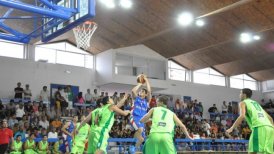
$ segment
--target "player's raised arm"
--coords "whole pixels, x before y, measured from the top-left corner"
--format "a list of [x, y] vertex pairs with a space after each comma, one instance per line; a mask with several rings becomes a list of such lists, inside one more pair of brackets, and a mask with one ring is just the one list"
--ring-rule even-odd
[[148, 76], [144, 76], [144, 79], [147, 86], [147, 92], [148, 90], [147, 95], [147, 99], [150, 103], [151, 95], [151, 88], [150, 83], [147, 77]]
[[143, 85], [140, 83], [138, 83], [132, 90], [133, 99], [134, 98], [138, 96], [138, 91], [137, 93], [138, 89]]
[[120, 108], [123, 106], [124, 106], [125, 103], [129, 96], [128, 94], [125, 94], [123, 98], [124, 99], [122, 99], [117, 103], [117, 107]]
[[233, 129], [239, 126], [245, 118], [246, 110], [246, 106], [244, 102], [240, 102], [239, 107], [240, 105], [240, 116], [239, 116], [231, 127], [232, 128], [230, 128], [225, 132], [230, 133], [234, 130]]
[[175, 114], [174, 113], [173, 119], [176, 125], [182, 128], [184, 133], [186, 136], [188, 138], [192, 140], [194, 139], [189, 135], [189, 134], [186, 127], [185, 126]]
[[81, 122], [78, 128], [77, 127], [77, 131], [86, 123], [91, 120], [92, 116], [92, 112], [90, 112], [88, 116], [82, 121]]
[[121, 115], [126, 116], [130, 114], [130, 111], [128, 110], [124, 110], [126, 111], [122, 110], [115, 105], [111, 105], [109, 108], [110, 110], [115, 112]]
[[144, 123], [148, 122], [151, 117], [152, 117], [153, 113], [154, 110], [152, 109], [150, 110], [149, 111], [144, 117], [143, 115], [142, 120], [141, 118], [140, 122]]

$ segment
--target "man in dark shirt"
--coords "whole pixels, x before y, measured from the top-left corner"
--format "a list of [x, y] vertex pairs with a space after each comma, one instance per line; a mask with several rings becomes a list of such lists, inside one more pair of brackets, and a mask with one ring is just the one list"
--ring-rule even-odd
[[24, 91], [22, 87], [21, 89], [21, 83], [19, 82], [18, 81], [17, 86], [14, 90], [15, 91], [15, 95], [14, 98], [17, 99], [22, 99], [23, 97], [23, 93]]

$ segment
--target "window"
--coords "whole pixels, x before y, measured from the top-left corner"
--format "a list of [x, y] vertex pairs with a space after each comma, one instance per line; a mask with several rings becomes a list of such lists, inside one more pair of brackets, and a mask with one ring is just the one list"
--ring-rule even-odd
[[36, 47], [35, 50], [35, 61], [44, 61], [50, 63], [55, 63], [56, 59], [56, 50], [52, 49], [49, 49], [41, 47]]
[[23, 59], [24, 57], [24, 45], [22, 44], [16, 43], [5, 41], [0, 40], [0, 45], [1, 49], [0, 52], [0, 56], [10, 57], [14, 58], [18, 58]]
[[189, 81], [189, 74], [187, 70], [186, 68], [185, 70], [185, 68], [170, 60], [168, 62], [168, 67], [169, 79], [174, 80], [185, 81]]
[[195, 83], [205, 84], [214, 85], [223, 86], [227, 85], [225, 83], [225, 76], [215, 70], [211, 68], [204, 68], [206, 69], [201, 69], [193, 72], [194, 82]]
[[240, 74], [242, 75], [231, 76], [230, 79], [230, 87], [233, 88], [243, 89], [244, 88], [250, 88], [252, 90], [257, 90], [257, 81], [252, 78], [249, 76], [245, 74]]
[[66, 42], [59, 42], [61, 43], [45, 44], [36, 46], [35, 51], [35, 61], [45, 61], [49, 63], [55, 63], [69, 65], [83, 67], [92, 69], [94, 64], [94, 59], [93, 61], [94, 56]]

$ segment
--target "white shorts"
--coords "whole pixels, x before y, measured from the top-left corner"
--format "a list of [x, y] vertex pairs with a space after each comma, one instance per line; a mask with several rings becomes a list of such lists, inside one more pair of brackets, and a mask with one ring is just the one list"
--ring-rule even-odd
[[73, 108], [73, 104], [72, 101], [68, 101], [68, 105], [67, 109], [70, 110], [74, 109]]

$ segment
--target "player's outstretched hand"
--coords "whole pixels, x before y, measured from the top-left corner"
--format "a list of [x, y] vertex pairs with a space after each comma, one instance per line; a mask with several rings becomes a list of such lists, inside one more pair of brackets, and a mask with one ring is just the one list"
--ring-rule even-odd
[[229, 129], [225, 131], [229, 134], [234, 130], [232, 128], [229, 128]]
[[124, 111], [128, 114], [126, 115], [130, 115], [131, 113], [131, 111], [130, 110], [126, 110]]

